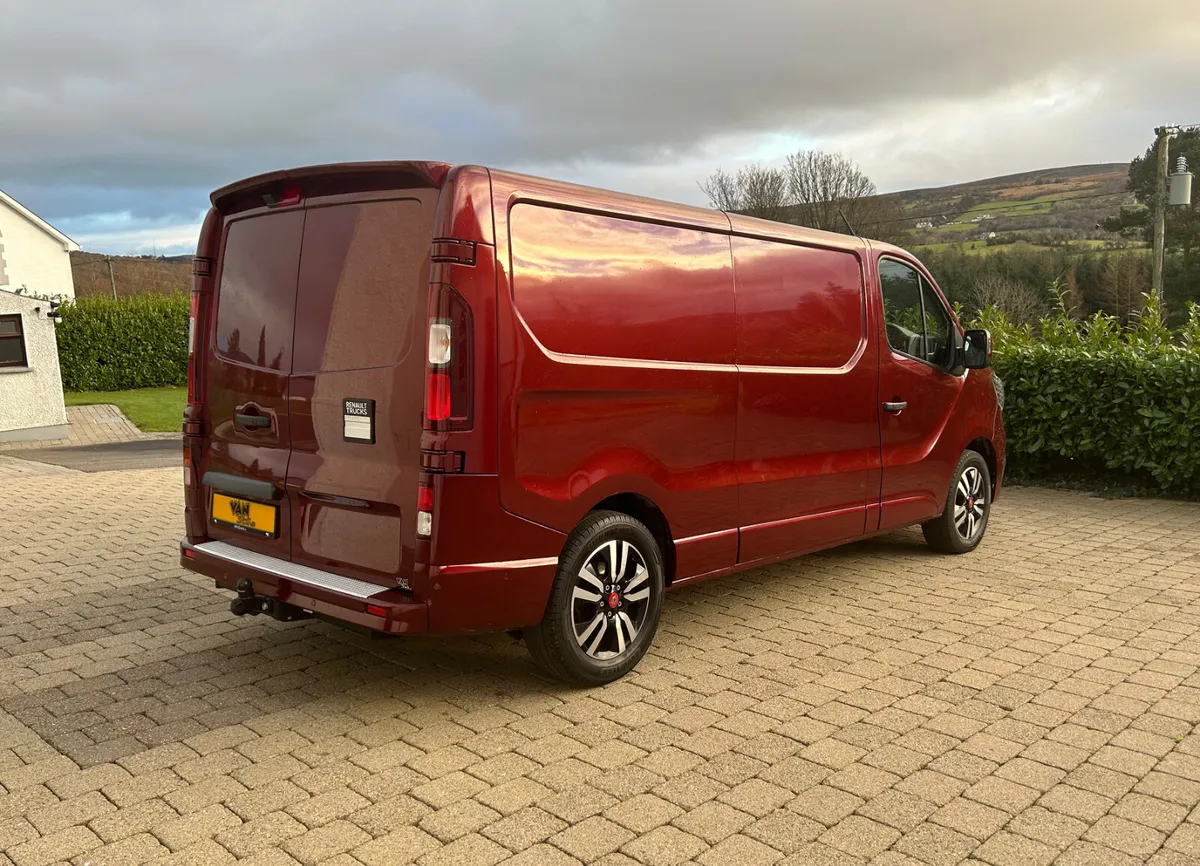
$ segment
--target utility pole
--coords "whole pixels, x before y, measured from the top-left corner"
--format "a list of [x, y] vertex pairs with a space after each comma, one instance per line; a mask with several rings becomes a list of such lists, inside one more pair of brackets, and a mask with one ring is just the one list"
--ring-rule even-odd
[[115, 300], [117, 300], [117, 295], [111, 257], [105, 255], [105, 260], [107, 264], [110, 278], [110, 282], [113, 298]]
[[1157, 151], [1153, 261], [1152, 294], [1161, 306], [1163, 299], [1163, 276], [1165, 252], [1165, 219], [1166, 215], [1167, 177], [1169, 166], [1169, 141], [1176, 135], [1176, 127], [1160, 127], [1156, 129], [1157, 139]]
[[[1169, 142], [1182, 131], [1189, 132], [1200, 129], [1200, 125], [1178, 126], [1156, 127], [1157, 147], [1153, 249], [1152, 293], [1161, 306], [1164, 300], [1163, 293], [1163, 274], [1165, 263], [1165, 223], [1168, 200], [1167, 186], [1169, 170]], [[1190, 202], [1190, 191], [1188, 197]]]

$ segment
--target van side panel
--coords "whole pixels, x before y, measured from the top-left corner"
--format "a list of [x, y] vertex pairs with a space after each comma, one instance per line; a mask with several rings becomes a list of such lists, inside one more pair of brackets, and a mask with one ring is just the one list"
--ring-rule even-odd
[[631, 219], [619, 213], [618, 195], [607, 212], [587, 213], [577, 209], [580, 199], [551, 184], [520, 178], [505, 189], [494, 173], [497, 237], [509, 259], [500, 290], [500, 417], [501, 499], [505, 509], [566, 534], [600, 501], [620, 493], [640, 494], [664, 513], [677, 546], [676, 579], [730, 568], [736, 560], [737, 489], [733, 463], [737, 399], [733, 283], [727, 234], [659, 220], [651, 209]]
[[738, 415], [737, 465], [740, 488], [741, 563], [766, 561], [819, 548], [863, 535], [867, 507], [877, 501], [880, 481], [879, 434], [876, 418], [877, 348], [869, 338], [862, 258], [852, 249], [831, 249], [736, 236], [731, 239], [737, 279], [737, 358], [741, 376]]

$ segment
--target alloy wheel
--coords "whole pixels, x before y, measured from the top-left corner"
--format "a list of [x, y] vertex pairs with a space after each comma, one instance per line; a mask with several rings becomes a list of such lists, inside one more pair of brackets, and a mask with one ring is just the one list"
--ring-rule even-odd
[[650, 606], [649, 572], [644, 558], [636, 546], [628, 541], [618, 539], [603, 543], [587, 555], [583, 568], [578, 572], [572, 592], [571, 613], [574, 637], [581, 649], [592, 658], [600, 660], [614, 659], [624, 654], [635, 641], [645, 622]]

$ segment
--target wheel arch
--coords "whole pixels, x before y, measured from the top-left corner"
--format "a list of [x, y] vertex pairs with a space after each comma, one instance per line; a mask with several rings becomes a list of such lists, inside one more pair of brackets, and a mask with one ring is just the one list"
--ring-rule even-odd
[[987, 437], [979, 437], [969, 442], [965, 450], [974, 451], [982, 456], [988, 468], [990, 483], [990, 487], [993, 492], [993, 497], [996, 489], [998, 468], [996, 451], [992, 442]]
[[676, 562], [675, 547], [669, 522], [661, 509], [655, 502], [645, 495], [631, 492], [624, 492], [609, 496], [594, 505], [588, 513], [604, 510], [623, 513], [641, 522], [648, 528], [658, 544], [663, 559], [665, 584], [669, 586], [674, 581]]

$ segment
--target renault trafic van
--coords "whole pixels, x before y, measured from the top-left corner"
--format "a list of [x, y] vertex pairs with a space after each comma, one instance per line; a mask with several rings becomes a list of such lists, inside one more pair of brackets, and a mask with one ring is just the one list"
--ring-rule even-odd
[[195, 256], [185, 437], [186, 530], [181, 563], [235, 593], [231, 612], [290, 620], [318, 616], [397, 636], [519, 630], [536, 660], [557, 677], [587, 685], [612, 681], [630, 670], [648, 650], [667, 590], [918, 523], [934, 549], [960, 555], [980, 544], [1005, 470], [1005, 435], [986, 331], [963, 331], [928, 271], [907, 252], [887, 244], [476, 167], [426, 162], [383, 162], [310, 167], [261, 175], [215, 191]]

